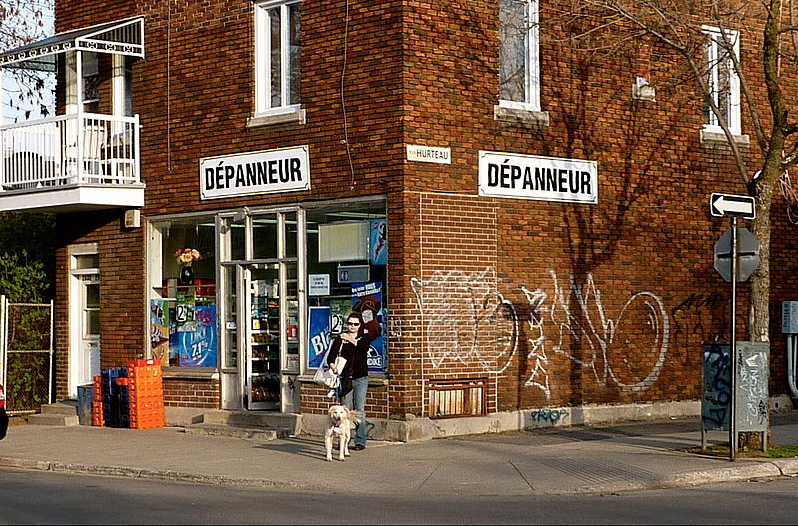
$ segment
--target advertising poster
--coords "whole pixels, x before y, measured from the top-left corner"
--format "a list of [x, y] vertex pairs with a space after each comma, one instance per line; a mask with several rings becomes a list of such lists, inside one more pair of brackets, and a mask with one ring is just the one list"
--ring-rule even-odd
[[190, 291], [180, 291], [176, 292], [175, 319], [177, 328], [177, 332], [196, 332], [196, 324], [194, 316], [194, 312], [196, 301], [194, 290]]
[[326, 306], [310, 306], [309, 329], [308, 366], [312, 368], [319, 367], [325, 353], [332, 341], [330, 329], [330, 307]]
[[151, 345], [153, 356], [158, 359], [162, 359], [169, 356], [169, 333], [170, 335], [168, 303], [164, 300], [151, 300], [151, 315], [150, 319], [151, 327]]
[[386, 370], [385, 339], [384, 315], [382, 303], [382, 283], [371, 282], [367, 283], [352, 283], [351, 310], [360, 313], [364, 322], [364, 328], [368, 333], [371, 340], [368, 358], [368, 364], [369, 370], [382, 372]]
[[379, 219], [370, 221], [370, 262], [374, 265], [387, 265], [387, 223], [385, 219]]
[[350, 300], [343, 299], [345, 300], [330, 300], [330, 332], [332, 338], [342, 333], [345, 327], [346, 318], [352, 310], [352, 304]]
[[184, 331], [178, 333], [179, 366], [216, 367], [217, 363], [217, 325], [216, 306], [197, 306], [194, 311], [195, 322], [194, 326], [196, 330], [192, 332]]

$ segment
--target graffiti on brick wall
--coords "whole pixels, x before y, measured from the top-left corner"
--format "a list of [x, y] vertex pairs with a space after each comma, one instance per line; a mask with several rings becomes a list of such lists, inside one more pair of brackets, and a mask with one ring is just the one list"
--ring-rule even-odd
[[[720, 294], [715, 293], [711, 294], [692, 293], [684, 300], [670, 310], [670, 316], [672, 321], [671, 332], [671, 343], [674, 348], [687, 348], [694, 347], [696, 341], [716, 341], [727, 338], [725, 332], [728, 327], [728, 321], [726, 317], [726, 310], [729, 299]], [[695, 353], [690, 353], [685, 356], [685, 362], [691, 357], [695, 357]]]
[[[666, 358], [669, 339], [669, 318], [662, 300], [652, 292], [638, 292], [629, 298], [614, 319], [607, 314], [601, 299], [601, 293], [594, 281], [592, 274], [587, 274], [585, 284], [577, 283], [573, 276], [569, 276], [569, 286], [564, 290], [555, 271], [549, 270], [554, 293], [551, 298], [542, 288], [532, 290], [522, 285], [521, 289], [530, 304], [528, 327], [530, 332], [528, 360], [531, 371], [525, 385], [540, 388], [548, 399], [551, 395], [549, 372], [550, 354], [563, 355], [576, 364], [590, 371], [598, 386], [603, 388], [612, 384], [626, 391], [646, 391], [658, 378]], [[578, 347], [581, 351], [577, 356], [572, 347]]]
[[437, 368], [448, 358], [464, 364], [478, 363], [488, 372], [499, 373], [505, 370], [510, 363], [517, 349], [518, 337], [518, 319], [514, 306], [495, 290], [496, 275], [494, 269], [488, 268], [481, 272], [470, 273], [461, 271], [435, 272], [429, 280], [410, 279], [423, 319], [427, 341], [427, 352], [433, 366]]
[[534, 421], [540, 423], [546, 423], [556, 425], [570, 413], [565, 409], [538, 409], [540, 410], [535, 410], [530, 413], [530, 418]]
[[[615, 316], [608, 316], [601, 299], [601, 293], [590, 273], [582, 285], [570, 275], [567, 287], [561, 287], [556, 271], [550, 270], [552, 294], [542, 288], [530, 289], [522, 284], [521, 289], [531, 307], [527, 325], [529, 350], [528, 357], [529, 376], [524, 385], [540, 389], [547, 398], [551, 398], [551, 359], [558, 354], [590, 372], [597, 385], [602, 388], [613, 385], [625, 391], [633, 392], [647, 390], [658, 378], [666, 358], [670, 334], [668, 314], [662, 301], [657, 295], [646, 291], [632, 294]], [[480, 364], [485, 371], [498, 374], [507, 368], [517, 349], [520, 329], [516, 307], [496, 290], [496, 274], [494, 269], [487, 267], [484, 271], [471, 273], [460, 271], [437, 272], [428, 280], [412, 279], [411, 283], [423, 318], [426, 338], [426, 352], [436, 369], [448, 358], [464, 364]]]

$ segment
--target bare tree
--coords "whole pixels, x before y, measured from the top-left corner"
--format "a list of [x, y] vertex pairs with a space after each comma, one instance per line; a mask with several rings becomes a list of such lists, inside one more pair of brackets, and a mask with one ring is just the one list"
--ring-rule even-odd
[[[52, 19], [54, 0], [0, 0], [0, 52], [7, 51], [44, 38], [52, 33]], [[53, 83], [52, 76], [26, 69], [10, 69], [8, 78], [4, 80], [2, 88], [6, 91], [3, 98], [4, 114], [14, 114], [16, 118], [29, 118], [34, 115], [48, 116], [52, 110], [52, 95]]]
[[[771, 211], [774, 194], [780, 186], [787, 192], [788, 202], [794, 199], [788, 174], [798, 161], [798, 124], [790, 104], [798, 78], [798, 42], [793, 0], [763, 0], [756, 2], [745, 0], [572, 0], [571, 6], [555, 14], [578, 30], [569, 35], [583, 51], [609, 50], [633, 41], [648, 41], [679, 56], [698, 91], [704, 96], [706, 117], [721, 129], [741, 182], [755, 200], [756, 217], [752, 222], [752, 229], [760, 244], [760, 265], [751, 277], [750, 300], [747, 328], [750, 341], [769, 342], [769, 320]], [[742, 152], [738, 145], [739, 133], [733, 129], [726, 100], [721, 96], [732, 73], [739, 84], [740, 105], [746, 116], [746, 126], [759, 155]], [[746, 39], [746, 54], [742, 62], [738, 48], [741, 37]], [[710, 37], [706, 25], [714, 26], [716, 32]], [[766, 97], [757, 92], [764, 82]], [[710, 46], [715, 45], [714, 56]]]

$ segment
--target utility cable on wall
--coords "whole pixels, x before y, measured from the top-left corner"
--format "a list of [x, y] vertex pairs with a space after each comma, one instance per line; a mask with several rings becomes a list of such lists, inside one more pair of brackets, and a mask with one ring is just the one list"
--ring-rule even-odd
[[171, 71], [171, 0], [167, 0], [167, 40], [166, 44], [167, 48], [166, 81], [166, 130], [167, 152], [167, 171], [172, 174], [171, 145]]
[[353, 165], [351, 152], [348, 135], [348, 124], [345, 97], [344, 88], [347, 63], [348, 34], [350, 1], [346, 0], [345, 5], [345, 24], [343, 40], [343, 59], [341, 76], [340, 81], [340, 92], [343, 121], [343, 127], [344, 137], [343, 142], [345, 146], [351, 175], [350, 191], [355, 187], [355, 175]]

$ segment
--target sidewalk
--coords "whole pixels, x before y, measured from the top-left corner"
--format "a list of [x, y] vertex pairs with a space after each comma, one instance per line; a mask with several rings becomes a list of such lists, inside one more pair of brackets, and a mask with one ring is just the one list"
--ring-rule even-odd
[[[701, 426], [696, 420], [624, 424], [607, 427], [552, 428], [532, 431], [481, 435], [408, 443], [370, 441], [365, 451], [354, 451], [345, 462], [325, 460], [323, 440], [319, 437], [297, 437], [262, 442], [252, 439], [187, 434], [179, 427], [139, 430], [83, 426], [61, 427], [19, 425], [10, 427], [7, 438], [0, 442], [0, 467], [160, 479], [201, 483], [238, 485], [331, 492], [402, 495], [511, 495], [592, 493], [687, 485], [798, 474], [798, 459], [736, 459], [711, 457], [681, 452], [683, 448], [701, 446]], [[798, 445], [798, 411], [770, 415], [773, 441], [780, 445]], [[709, 443], [727, 444], [728, 432], [714, 431], [709, 433]]]

